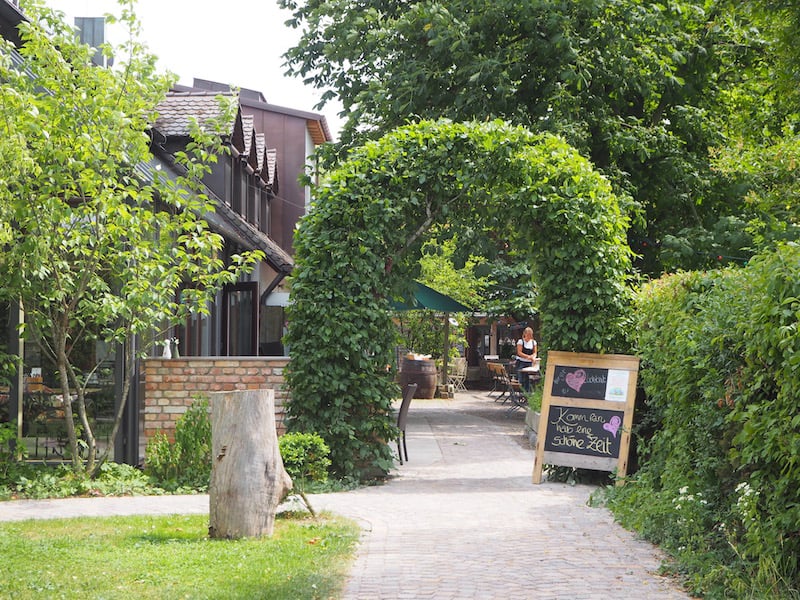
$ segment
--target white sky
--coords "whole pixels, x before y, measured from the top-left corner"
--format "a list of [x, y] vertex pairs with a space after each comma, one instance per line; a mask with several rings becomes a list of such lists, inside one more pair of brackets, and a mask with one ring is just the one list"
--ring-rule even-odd
[[[243, 0], [224, 2], [208, 0], [137, 0], [135, 12], [142, 25], [142, 40], [159, 59], [158, 65], [162, 71], [170, 71], [178, 75], [180, 83], [190, 85], [195, 77], [260, 91], [271, 104], [324, 114], [334, 139], [338, 137], [340, 104], [329, 102], [321, 112], [313, 108], [322, 94], [314, 88], [304, 85], [300, 79], [285, 76], [282, 56], [299, 38], [299, 32], [283, 25], [292, 13], [279, 8], [276, 0]], [[66, 14], [68, 23], [72, 23], [74, 17], [97, 17], [108, 13], [119, 14], [119, 6], [115, 0], [45, 0], [49, 6]]]

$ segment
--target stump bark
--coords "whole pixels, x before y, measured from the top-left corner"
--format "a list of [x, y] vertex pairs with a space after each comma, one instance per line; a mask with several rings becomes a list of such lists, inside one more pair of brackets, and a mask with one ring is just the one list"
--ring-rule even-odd
[[209, 537], [219, 539], [272, 536], [277, 507], [292, 487], [292, 480], [284, 468], [280, 453], [276, 428], [273, 390], [247, 390], [215, 393], [211, 395], [212, 457], [212, 470], [209, 490], [210, 502]]

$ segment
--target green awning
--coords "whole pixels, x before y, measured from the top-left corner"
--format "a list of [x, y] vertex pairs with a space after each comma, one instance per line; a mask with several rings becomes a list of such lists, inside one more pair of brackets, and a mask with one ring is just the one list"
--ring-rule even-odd
[[433, 289], [425, 285], [415, 281], [412, 288], [412, 296], [399, 301], [394, 301], [391, 306], [396, 310], [413, 310], [428, 309], [440, 312], [451, 313], [473, 312], [473, 310], [450, 297], [440, 293]]

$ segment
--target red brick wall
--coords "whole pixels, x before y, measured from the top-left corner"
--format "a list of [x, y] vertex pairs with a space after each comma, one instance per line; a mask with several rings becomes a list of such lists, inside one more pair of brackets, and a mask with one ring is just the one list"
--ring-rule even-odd
[[149, 358], [143, 361], [144, 375], [144, 430], [145, 444], [157, 431], [164, 431], [172, 439], [176, 421], [195, 401], [195, 395], [210, 392], [270, 388], [275, 390], [276, 425], [279, 435], [285, 432], [284, 419], [284, 404], [289, 395], [284, 385], [283, 372], [289, 358], [275, 357], [189, 357], [180, 359]]

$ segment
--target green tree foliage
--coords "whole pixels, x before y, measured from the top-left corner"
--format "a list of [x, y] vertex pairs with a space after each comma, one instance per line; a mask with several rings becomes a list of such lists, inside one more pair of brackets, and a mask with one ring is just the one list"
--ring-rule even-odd
[[[96, 444], [86, 410], [85, 391], [91, 371], [82, 370], [76, 349], [101, 339], [113, 347], [122, 344], [126, 360], [125, 381], [109, 449], [118, 430], [136, 358], [147, 354], [154, 331], [185, 319], [190, 312], [203, 312], [216, 290], [252, 264], [257, 255], [235, 256], [228, 267], [219, 255], [224, 241], [209, 230], [200, 216], [213, 209], [206, 197], [189, 191], [222, 149], [214, 122], [195, 127], [195, 140], [179, 159], [187, 175], [174, 181], [144, 168], [151, 158], [147, 132], [155, 116], [154, 108], [167, 90], [171, 80], [154, 72], [154, 61], [133, 38], [116, 52], [114, 70], [92, 66], [93, 50], [76, 42], [74, 31], [52, 13], [32, 1], [25, 6], [32, 23], [22, 24], [24, 71], [11, 61], [11, 47], [4, 43], [0, 55], [0, 235], [4, 243], [0, 264], [0, 297], [12, 301], [19, 300], [26, 311], [25, 335], [40, 345], [43, 355], [56, 367], [65, 410], [70, 453], [76, 467], [81, 467], [79, 440], [86, 442], [88, 471], [93, 472], [103, 459], [96, 461]], [[122, 20], [135, 32], [137, 24], [126, 2]], [[187, 281], [191, 288], [178, 293]]]
[[473, 0], [406, 2], [395, 0], [317, 0], [309, 2], [282, 0], [281, 4], [293, 11], [290, 24], [303, 30], [301, 41], [287, 53], [289, 72], [341, 99], [348, 120], [341, 135], [345, 146], [367, 135], [378, 135], [412, 120], [444, 117], [461, 121], [499, 117], [535, 130], [559, 133], [639, 204], [643, 218], [635, 222], [629, 243], [642, 257], [640, 267], [655, 274], [662, 269], [661, 244], [690, 250], [668, 256], [670, 267], [680, 258], [686, 267], [713, 262], [718, 254], [737, 256], [751, 243], [747, 236], [729, 236], [730, 228], [738, 228], [742, 194], [726, 174], [711, 168], [708, 150], [727, 144], [723, 136], [729, 112], [718, 113], [720, 93], [760, 74], [750, 67], [770, 54], [744, 3], [732, 2], [601, 0], [569, 2], [502, 0], [487, 2]]
[[800, 180], [797, 174], [797, 166], [800, 161], [800, 133], [797, 126], [800, 113], [800, 95], [797, 84], [800, 61], [796, 40], [800, 17], [800, 7], [794, 2], [744, 2], [742, 7], [767, 38], [774, 41], [750, 67], [749, 77], [720, 96], [721, 109], [717, 111], [724, 120], [723, 125], [727, 143], [713, 152], [714, 167], [737, 181], [745, 201], [740, 220], [742, 234], [752, 238], [753, 248], [771, 248], [783, 241], [800, 239]]
[[800, 485], [797, 400], [800, 395], [800, 338], [797, 327], [800, 311], [800, 247], [790, 244], [755, 258], [744, 268], [681, 274], [662, 278], [645, 287], [636, 306], [636, 346], [642, 361], [641, 380], [648, 395], [645, 415], [640, 430], [642, 468], [622, 487], [613, 489], [611, 506], [621, 520], [675, 555], [688, 575], [694, 592], [711, 597], [784, 597], [800, 585], [797, 490]]
[[[486, 277], [478, 278], [474, 270], [484, 262], [479, 257], [470, 257], [460, 269], [453, 264], [456, 239], [446, 237], [446, 231], [437, 231], [434, 238], [429, 239], [423, 246], [420, 261], [420, 281], [436, 290], [449, 296], [467, 306], [477, 306], [489, 281]], [[429, 354], [435, 359], [441, 358], [444, 351], [445, 323], [442, 315], [430, 310], [401, 311], [396, 315], [400, 337], [398, 344], [417, 353]], [[448, 324], [451, 355], [456, 356], [456, 345], [466, 346], [465, 334], [468, 323], [468, 315], [451, 315], [452, 322]]]
[[343, 165], [329, 174], [327, 183], [315, 190], [317, 200], [298, 228], [287, 341], [292, 351], [286, 377], [293, 394], [287, 409], [290, 430], [319, 432], [331, 448], [332, 469], [338, 474], [361, 476], [370, 470], [388, 471], [392, 455], [386, 442], [397, 435], [390, 416], [392, 399], [400, 394], [385, 367], [392, 362], [395, 341], [389, 308], [391, 299], [402, 292], [417, 267], [427, 231], [437, 223], [458, 227], [465, 222], [508, 232], [537, 277], [542, 309], [542, 336], [545, 347], [579, 351], [624, 351], [624, 328], [629, 296], [627, 285], [631, 254], [624, 238], [628, 222], [609, 183], [561, 139], [499, 122], [462, 124], [440, 121], [405, 127], [353, 151]]

